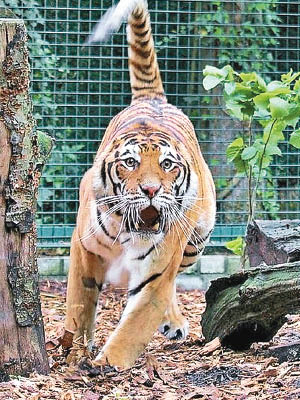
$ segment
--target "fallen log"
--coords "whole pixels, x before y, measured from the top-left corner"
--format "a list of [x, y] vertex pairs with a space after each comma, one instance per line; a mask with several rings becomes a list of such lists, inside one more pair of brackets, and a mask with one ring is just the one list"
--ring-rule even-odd
[[249, 262], [251, 267], [255, 267], [263, 263], [263, 262], [268, 265], [273, 265], [291, 262], [300, 261], [300, 220], [286, 220], [276, 221], [256, 220], [249, 224], [247, 231], [246, 241], [247, 245], [247, 253], [249, 257]]
[[202, 317], [202, 330], [207, 343], [218, 337], [222, 344], [236, 350], [248, 349], [253, 342], [264, 341], [269, 341], [286, 321], [285, 315], [300, 313], [300, 262], [295, 262], [273, 266], [262, 265], [258, 268], [252, 268], [230, 276], [212, 281], [211, 285], [206, 294], [206, 309]]

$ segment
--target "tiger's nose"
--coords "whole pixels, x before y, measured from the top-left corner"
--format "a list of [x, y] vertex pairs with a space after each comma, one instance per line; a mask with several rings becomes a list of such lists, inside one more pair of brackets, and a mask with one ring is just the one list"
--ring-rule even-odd
[[142, 184], [144, 185], [140, 185], [140, 187], [143, 193], [149, 197], [150, 199], [154, 197], [160, 189], [161, 185], [155, 184]]

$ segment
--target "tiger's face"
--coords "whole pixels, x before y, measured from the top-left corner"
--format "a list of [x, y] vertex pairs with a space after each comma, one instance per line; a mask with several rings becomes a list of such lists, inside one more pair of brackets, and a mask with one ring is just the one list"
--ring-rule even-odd
[[168, 231], [172, 224], [183, 217], [183, 212], [193, 202], [197, 189], [196, 175], [191, 172], [190, 161], [182, 156], [178, 144], [171, 141], [162, 139], [159, 134], [146, 137], [141, 135], [114, 146], [114, 150], [109, 152], [101, 167], [101, 175], [105, 192], [98, 194], [98, 204], [106, 205], [110, 214], [115, 213], [121, 217], [127, 232], [145, 235], [153, 235]]

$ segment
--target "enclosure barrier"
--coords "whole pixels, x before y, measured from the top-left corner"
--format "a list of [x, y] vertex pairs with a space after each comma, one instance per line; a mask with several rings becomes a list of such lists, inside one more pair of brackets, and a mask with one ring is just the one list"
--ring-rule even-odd
[[[244, 179], [235, 175], [233, 168], [226, 163], [225, 149], [242, 128], [224, 113], [220, 91], [205, 92], [202, 86], [202, 69], [208, 64], [222, 67], [230, 62], [237, 71], [248, 72], [254, 70], [263, 76], [266, 80], [277, 79], [291, 68], [295, 71], [299, 70], [300, 13], [298, 1], [283, 0], [279, 1], [269, 0], [264, 2], [252, 0], [188, 1], [149, 1], [149, 5], [160, 67], [165, 88], [169, 101], [183, 110], [193, 121], [203, 153], [212, 170], [217, 189], [218, 201], [217, 224], [211, 240], [211, 246], [218, 246], [242, 233], [247, 219], [246, 184]], [[85, 39], [102, 13], [113, 4], [111, 0], [26, 0], [3, 0], [6, 6], [13, 7], [13, 11], [25, 19], [30, 35], [30, 48], [32, 60], [32, 92], [40, 128], [51, 133], [56, 139], [56, 147], [44, 173], [39, 199], [39, 238], [41, 247], [68, 247], [78, 205], [78, 188], [81, 177], [91, 164], [100, 140], [110, 119], [130, 102], [125, 26], [105, 44], [84, 47]], [[263, 219], [296, 218], [299, 214], [299, 186], [300, 181], [299, 154], [287, 144], [283, 144], [283, 157], [277, 157], [261, 187], [261, 194], [258, 198], [258, 217]]]

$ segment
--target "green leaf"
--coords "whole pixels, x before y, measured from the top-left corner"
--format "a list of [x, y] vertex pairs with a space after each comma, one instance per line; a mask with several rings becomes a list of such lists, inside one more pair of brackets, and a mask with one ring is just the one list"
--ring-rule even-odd
[[292, 126], [294, 129], [300, 117], [300, 105], [294, 104], [289, 104], [289, 112], [287, 116], [283, 119], [289, 124], [286, 125]]
[[289, 143], [293, 146], [298, 149], [300, 149], [300, 129], [298, 129], [292, 133], [290, 137]]
[[[272, 160], [273, 159], [269, 156], [265, 155], [262, 158], [262, 165], [261, 163], [262, 169], [263, 169], [267, 168], [270, 164]], [[263, 175], [261, 176], [266, 176], [264, 175]]]
[[240, 176], [244, 176], [246, 173], [248, 169], [248, 166], [246, 161], [242, 160], [240, 155], [238, 155], [233, 161], [234, 166], [238, 174], [239, 172]]
[[214, 88], [215, 87], [221, 82], [223, 81], [223, 78], [221, 78], [211, 75], [207, 75], [203, 80], [203, 86], [205, 90], [209, 90]]
[[270, 94], [268, 93], [262, 93], [262, 94], [255, 96], [253, 99], [254, 102], [257, 107], [263, 109], [263, 110], [267, 110], [268, 104], [269, 106]]
[[243, 150], [244, 146], [244, 143], [243, 138], [240, 137], [236, 139], [227, 147], [226, 153], [228, 162], [232, 162], [238, 155], [240, 155]]
[[235, 82], [225, 82], [224, 89], [227, 94], [227, 95], [231, 95], [235, 90], [236, 86]]
[[261, 76], [257, 75], [257, 80], [259, 88], [265, 91], [267, 88], [266, 82], [264, 80]]
[[277, 145], [267, 143], [269, 144], [266, 147], [266, 148], [265, 152], [266, 156], [278, 155], [281, 156], [282, 154], [281, 150], [280, 149]]
[[254, 103], [260, 108], [264, 110], [266, 110], [269, 105], [270, 99], [280, 94], [287, 94], [291, 93], [291, 90], [286, 87], [281, 87], [271, 91], [263, 93], [262, 93], [258, 95], [253, 98]]
[[241, 108], [241, 111], [244, 116], [252, 117], [254, 115], [255, 109], [255, 108], [252, 101], [246, 101], [248, 102], [244, 102]]
[[294, 89], [297, 93], [299, 93], [300, 89], [300, 79], [299, 79], [295, 82]]
[[231, 241], [229, 241], [225, 243], [225, 247], [230, 250], [236, 255], [242, 256], [244, 247], [244, 242], [243, 238], [239, 236], [235, 239]]
[[294, 73], [293, 75], [293, 71], [291, 68], [290, 71], [286, 74], [282, 74], [281, 77], [282, 82], [286, 83], [284, 84], [289, 84], [295, 80], [300, 74], [300, 72]]
[[278, 97], [274, 97], [270, 99], [270, 109], [272, 117], [278, 119], [276, 118], [281, 118], [286, 117], [289, 113], [289, 105], [288, 101], [282, 99]]
[[206, 66], [203, 71], [203, 75], [206, 76], [212, 75], [213, 76], [226, 78], [228, 72], [223, 69], [220, 69], [213, 66], [207, 65]]
[[257, 81], [257, 74], [254, 72], [250, 72], [252, 73], [240, 73], [240, 76], [243, 82], [253, 82]]
[[242, 109], [243, 105], [237, 102], [230, 97], [228, 98], [225, 97], [227, 96], [224, 96], [226, 107], [227, 110], [230, 115], [240, 120], [240, 121], [244, 120], [244, 114], [243, 116]]
[[283, 82], [274, 80], [275, 81], [271, 81], [267, 86], [267, 91], [270, 92], [271, 92], [277, 89], [282, 88], [286, 88], [286, 86]]
[[251, 159], [256, 155], [257, 151], [257, 149], [255, 147], [251, 146], [244, 148], [244, 149], [241, 154], [242, 161], [243, 160], [247, 160]]
[[281, 120], [277, 120], [277, 121], [272, 120], [267, 123], [267, 124], [264, 129], [263, 140], [264, 143], [268, 143], [273, 144], [277, 144], [279, 140], [284, 140], [283, 130], [286, 128], [287, 124], [285, 121]]
[[238, 96], [242, 99], [244, 99], [246, 100], [254, 97], [255, 95], [255, 94], [251, 88], [240, 83], [238, 83], [237, 82], [236, 87], [234, 94], [237, 95], [234, 97]]

